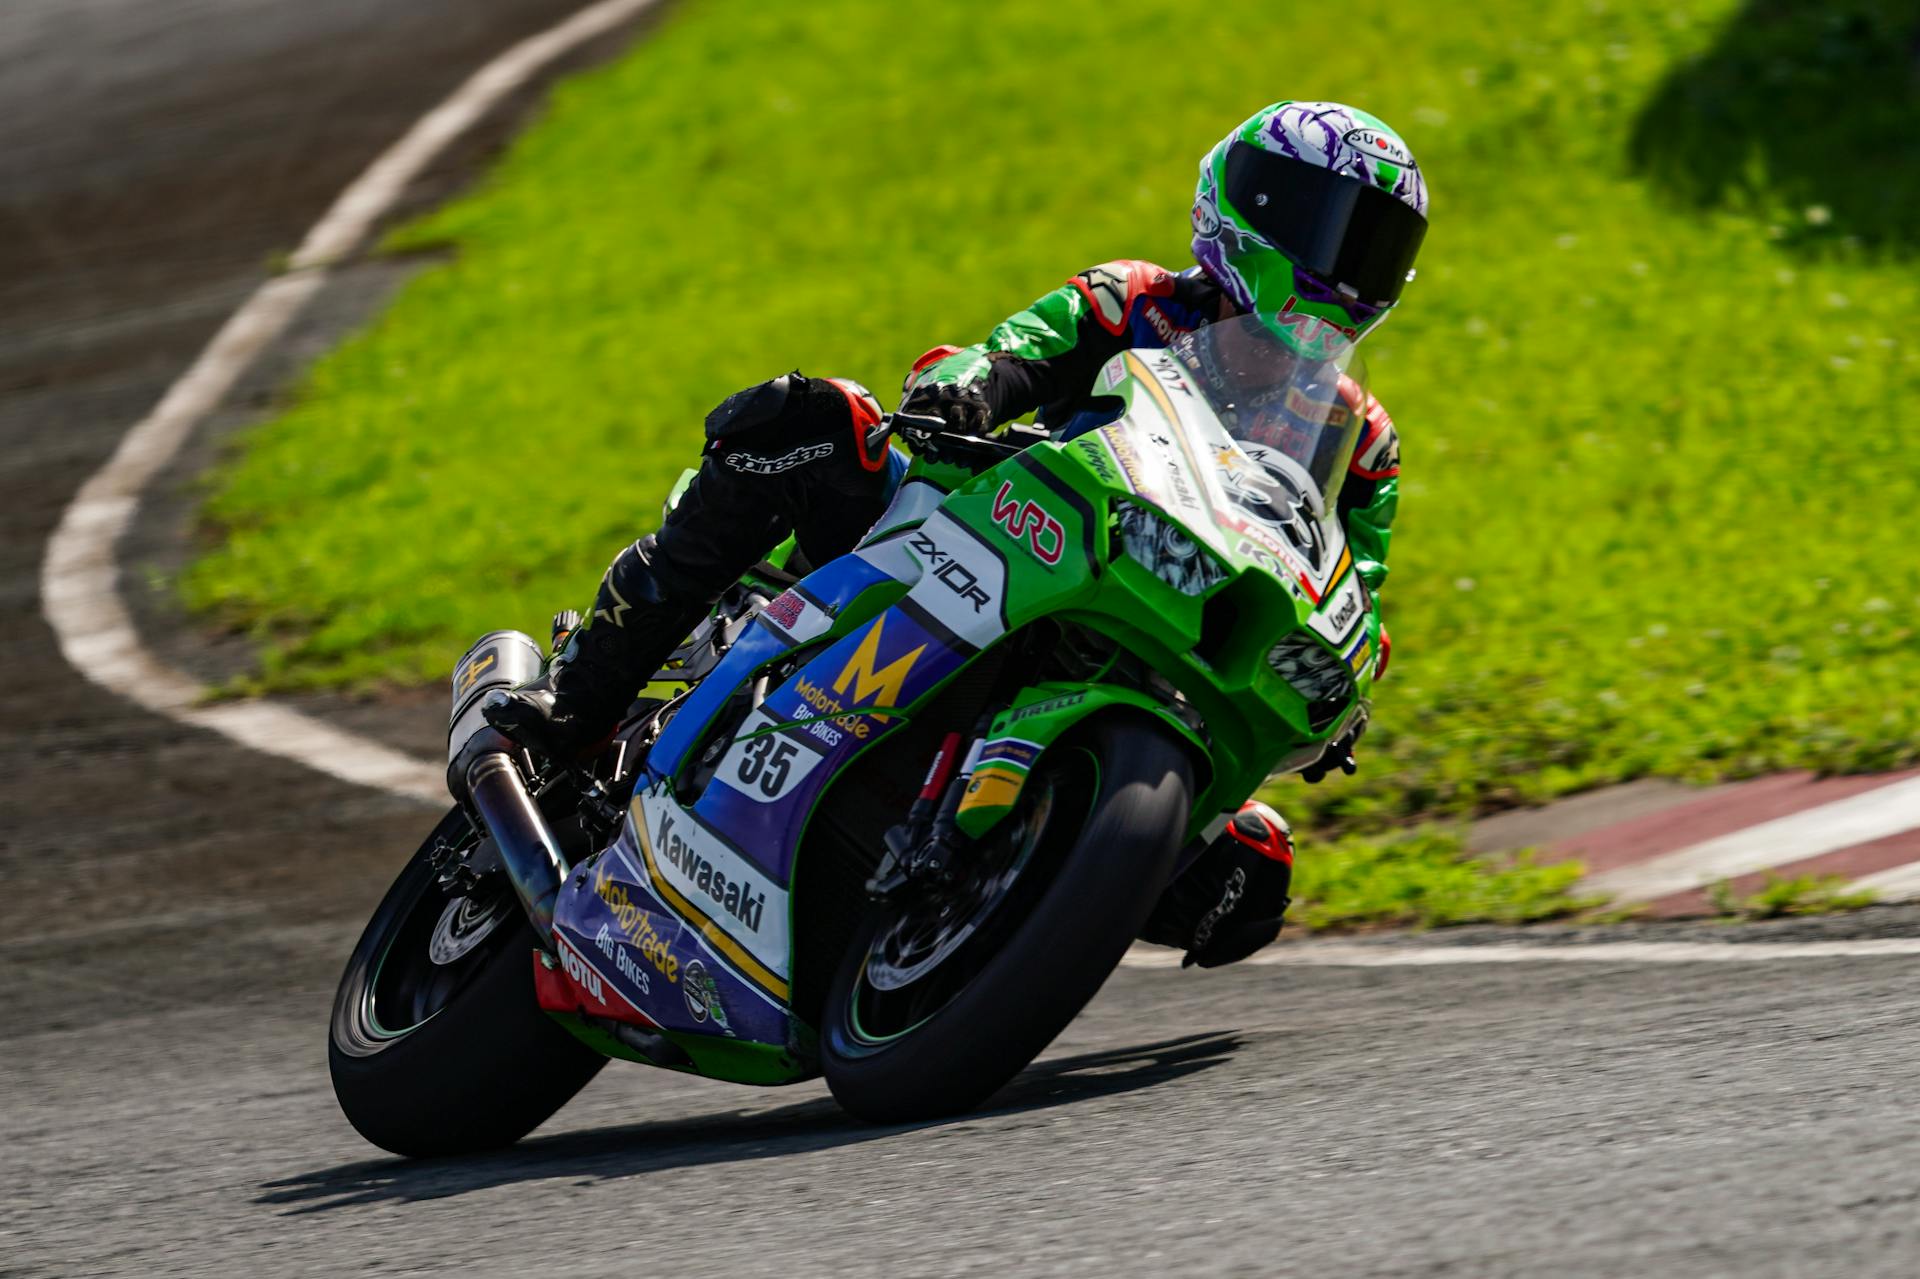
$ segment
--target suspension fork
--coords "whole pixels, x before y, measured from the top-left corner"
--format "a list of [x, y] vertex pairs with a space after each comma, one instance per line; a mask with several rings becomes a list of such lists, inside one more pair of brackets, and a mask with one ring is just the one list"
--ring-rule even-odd
[[978, 718], [969, 734], [947, 733], [934, 757], [926, 780], [905, 821], [889, 829], [883, 837], [887, 852], [866, 887], [871, 895], [884, 898], [914, 880], [949, 882], [954, 876], [954, 862], [971, 840], [957, 829], [955, 817], [981, 753], [994, 716], [989, 711]]

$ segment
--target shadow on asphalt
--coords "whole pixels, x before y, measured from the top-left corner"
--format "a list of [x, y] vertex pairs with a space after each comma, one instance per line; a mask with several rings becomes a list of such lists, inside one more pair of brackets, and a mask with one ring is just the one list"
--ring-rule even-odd
[[435, 1200], [516, 1183], [562, 1177], [609, 1180], [683, 1168], [785, 1156], [856, 1144], [917, 1130], [962, 1125], [988, 1117], [1035, 1111], [1174, 1082], [1227, 1062], [1243, 1043], [1232, 1033], [1211, 1033], [1045, 1061], [1026, 1070], [979, 1111], [922, 1124], [871, 1126], [852, 1119], [830, 1100], [809, 1101], [747, 1116], [738, 1111], [683, 1120], [636, 1124], [529, 1140], [497, 1154], [441, 1160], [370, 1159], [264, 1183], [256, 1204], [289, 1205], [288, 1216], [377, 1203]]

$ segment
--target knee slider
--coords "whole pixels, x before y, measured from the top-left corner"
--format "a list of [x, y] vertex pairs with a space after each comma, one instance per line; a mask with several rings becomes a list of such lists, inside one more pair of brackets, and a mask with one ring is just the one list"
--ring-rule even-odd
[[748, 387], [729, 396], [706, 416], [705, 422], [706, 436], [711, 441], [719, 441], [780, 420], [792, 395], [794, 381], [806, 382], [797, 371]]
[[879, 422], [880, 410], [877, 401], [864, 387], [850, 379], [808, 378], [795, 371], [730, 395], [705, 418], [709, 449], [722, 442], [729, 446], [757, 437], [763, 443], [777, 432], [780, 438], [834, 436]]

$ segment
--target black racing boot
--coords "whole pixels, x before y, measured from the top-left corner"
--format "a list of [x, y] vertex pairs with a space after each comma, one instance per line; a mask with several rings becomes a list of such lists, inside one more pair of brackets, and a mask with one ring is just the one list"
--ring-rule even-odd
[[609, 568], [599, 588], [592, 617], [572, 634], [541, 680], [491, 700], [484, 711], [487, 721], [511, 738], [552, 759], [571, 761], [599, 742], [617, 726], [642, 685], [649, 681], [710, 605], [706, 601], [665, 599], [650, 565], [651, 538], [624, 549]]
[[1277, 939], [1289, 904], [1293, 849], [1290, 827], [1276, 811], [1259, 801], [1248, 801], [1232, 818], [1223, 832], [1167, 887], [1141, 934], [1143, 941], [1186, 949], [1183, 966], [1215, 967], [1241, 960]]

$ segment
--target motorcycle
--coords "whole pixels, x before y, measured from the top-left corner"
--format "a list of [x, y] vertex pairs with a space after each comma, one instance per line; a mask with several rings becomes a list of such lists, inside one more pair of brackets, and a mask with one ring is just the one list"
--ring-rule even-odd
[[886, 418], [872, 444], [898, 434], [915, 452], [883, 517], [853, 552], [797, 576], [785, 548], [730, 589], [662, 671], [588, 762], [541, 760], [484, 724], [485, 699], [538, 678], [579, 618], [560, 616], [549, 649], [513, 630], [487, 634], [455, 666], [449, 740], [454, 806], [399, 874], [350, 958], [332, 1010], [329, 1059], [336, 1096], [350, 1123], [372, 1143], [403, 1156], [451, 1154], [511, 1144], [548, 1118], [613, 1058], [745, 1084], [779, 1085], [821, 1075], [842, 1107], [867, 1122], [908, 1122], [974, 1109], [1032, 1061], [1096, 993], [1136, 938], [1166, 886], [1268, 777], [1307, 767], [1364, 727], [1380, 642], [1379, 610], [1355, 570], [1334, 504], [1362, 423], [1363, 373], [1349, 346], [1328, 332], [1308, 359], [1246, 317], [1112, 358], [1095, 378], [1108, 425], [969, 438], [932, 419]]

